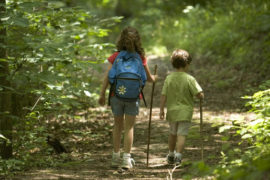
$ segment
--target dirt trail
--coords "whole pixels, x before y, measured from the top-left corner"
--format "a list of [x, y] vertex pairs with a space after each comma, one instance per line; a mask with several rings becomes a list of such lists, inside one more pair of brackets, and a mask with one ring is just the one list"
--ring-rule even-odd
[[[154, 179], [166, 179], [168, 175], [168, 170], [172, 170], [173, 166], [167, 166], [165, 158], [168, 152], [167, 140], [168, 134], [168, 125], [166, 121], [158, 119], [159, 110], [158, 106], [161, 89], [165, 77], [172, 69], [168, 62], [158, 59], [154, 59], [148, 62], [151, 70], [155, 64], [158, 64], [158, 70], [159, 80], [156, 84], [154, 104], [157, 108], [153, 108], [150, 153], [150, 166], [146, 168], [146, 154], [149, 113], [149, 109], [144, 108], [143, 103], [135, 126], [134, 135], [134, 143], [132, 151], [132, 155], [136, 162], [135, 168], [127, 173], [121, 174], [117, 173], [117, 170], [110, 167], [111, 154], [112, 150], [112, 133], [113, 117], [109, 109], [101, 108], [91, 109], [85, 117], [74, 123], [67, 124], [68, 128], [75, 129], [81, 132], [80, 136], [74, 134], [66, 136], [63, 132], [62, 138], [70, 147], [72, 153], [65, 155], [65, 162], [58, 166], [50, 168], [33, 170], [20, 175], [12, 179]], [[240, 116], [247, 120], [251, 118], [249, 114], [242, 114], [220, 110], [221, 103], [212, 103], [215, 107], [219, 106], [219, 110], [211, 111], [207, 110], [211, 105], [206, 97], [205, 101], [203, 134], [204, 140], [204, 159], [206, 164], [211, 165], [217, 164], [220, 158], [220, 153], [223, 148], [224, 141], [218, 130], [220, 125], [225, 123], [229, 123]], [[183, 162], [184, 166], [174, 171], [173, 175], [173, 179], [180, 179], [185, 175], [194, 174], [191, 169], [190, 163], [201, 160], [199, 125], [199, 120], [198, 103], [197, 101], [193, 117], [193, 123], [186, 141], [185, 149], [183, 153], [184, 157]], [[150, 102], [151, 83], [148, 83], [144, 90], [147, 102]], [[226, 142], [231, 141], [231, 144], [237, 146], [237, 138], [231, 138], [234, 140], [226, 140]]]
[[[132, 151], [132, 155], [136, 162], [136, 165], [134, 169], [128, 172], [122, 174], [117, 172], [117, 170], [110, 167], [111, 154], [112, 150], [111, 139], [111, 130], [106, 131], [106, 126], [96, 128], [100, 129], [101, 137], [89, 143], [89, 145], [82, 145], [83, 142], [77, 142], [77, 147], [79, 150], [80, 158], [73, 153], [68, 155], [71, 156], [71, 160], [60, 167], [54, 168], [40, 169], [29, 172], [12, 179], [166, 179], [168, 175], [168, 170], [172, 170], [173, 167], [166, 164], [166, 157], [168, 150], [167, 144], [168, 130], [168, 125], [166, 121], [158, 119], [159, 109], [155, 108], [153, 109], [151, 138], [149, 167], [146, 166], [146, 156], [149, 109], [141, 108], [139, 116], [135, 127], [134, 144]], [[204, 111], [204, 154], [205, 163], [209, 165], [214, 165], [218, 162], [224, 141], [222, 141], [216, 125], [224, 121], [228, 122], [236, 116], [241, 116], [246, 119], [250, 118], [248, 114], [239, 114], [223, 112], [216, 112]], [[180, 179], [185, 175], [191, 173], [189, 163], [201, 160], [200, 146], [199, 123], [199, 113], [196, 107], [194, 114], [193, 125], [187, 138], [185, 149], [183, 153], [184, 157], [183, 161], [186, 165], [175, 170], [173, 174], [173, 179]], [[105, 119], [104, 123], [112, 123], [112, 118], [110, 112], [107, 112], [107, 115], [102, 114]], [[82, 139], [82, 141], [87, 141], [86, 139]]]

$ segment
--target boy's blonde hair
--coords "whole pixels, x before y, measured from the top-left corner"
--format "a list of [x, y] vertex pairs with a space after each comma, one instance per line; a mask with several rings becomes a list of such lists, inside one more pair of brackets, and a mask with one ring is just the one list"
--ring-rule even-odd
[[184, 68], [186, 65], [191, 63], [192, 59], [189, 53], [186, 51], [182, 49], [176, 49], [172, 54], [171, 58], [171, 62], [174, 68], [178, 69], [180, 68]]

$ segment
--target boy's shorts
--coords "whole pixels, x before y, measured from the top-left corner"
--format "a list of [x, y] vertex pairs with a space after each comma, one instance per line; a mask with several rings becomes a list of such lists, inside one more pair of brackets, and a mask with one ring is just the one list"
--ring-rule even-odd
[[182, 121], [174, 122], [169, 121], [170, 130], [170, 134], [175, 135], [179, 135], [186, 136], [188, 134], [190, 126], [191, 126], [191, 122], [186, 121]]
[[128, 115], [135, 116], [139, 114], [139, 98], [138, 100], [133, 102], [129, 102], [123, 101], [114, 96], [113, 95], [110, 100], [112, 112], [113, 112], [114, 116], [121, 116], [125, 114]]

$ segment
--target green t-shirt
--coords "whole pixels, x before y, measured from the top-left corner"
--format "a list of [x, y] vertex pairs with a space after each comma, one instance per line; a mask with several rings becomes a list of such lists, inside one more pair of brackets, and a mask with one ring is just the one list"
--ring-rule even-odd
[[198, 94], [200, 92], [202, 92], [202, 89], [194, 77], [190, 75], [185, 72], [174, 72], [172, 73], [166, 77], [162, 91], [162, 95], [164, 95], [168, 98], [166, 103], [167, 107], [167, 112], [166, 119], [169, 121], [191, 121], [193, 113], [194, 101], [194, 96]]

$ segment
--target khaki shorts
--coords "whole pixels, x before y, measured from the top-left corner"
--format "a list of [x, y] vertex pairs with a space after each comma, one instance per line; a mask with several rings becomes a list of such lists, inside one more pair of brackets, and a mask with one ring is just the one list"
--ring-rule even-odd
[[188, 133], [189, 129], [191, 125], [191, 122], [184, 121], [172, 122], [169, 121], [170, 130], [170, 134], [175, 135], [179, 135], [186, 136]]

